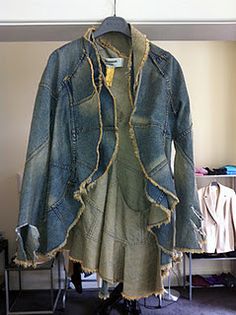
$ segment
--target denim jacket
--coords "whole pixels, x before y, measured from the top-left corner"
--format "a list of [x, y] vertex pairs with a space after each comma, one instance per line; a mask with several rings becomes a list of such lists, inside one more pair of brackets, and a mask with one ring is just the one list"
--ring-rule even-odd
[[[35, 101], [27, 150], [20, 199], [18, 223], [16, 228], [17, 240], [16, 263], [24, 266], [35, 265], [39, 256], [52, 256], [65, 245], [70, 230], [79, 219], [79, 209], [83, 207], [83, 195], [111, 166], [118, 145], [115, 98], [101, 79], [107, 68], [101, 61], [93, 37], [94, 27], [90, 27], [83, 36], [66, 44], [52, 52], [40, 80]], [[147, 229], [155, 235], [162, 252], [162, 265], [168, 264], [178, 252], [201, 252], [203, 237], [201, 226], [202, 219], [200, 212], [194, 173], [194, 162], [192, 132], [192, 123], [189, 98], [183, 73], [180, 64], [171, 53], [162, 49], [148, 40], [146, 36], [131, 25], [130, 82], [130, 94], [133, 101], [133, 108], [129, 123], [129, 133], [132, 140], [133, 149], [142, 169], [146, 182], [146, 194], [148, 199], [156, 205], [155, 210], [159, 217], [157, 221], [152, 220], [152, 212], [150, 215]], [[175, 148], [174, 163], [174, 173], [171, 168], [172, 142]], [[106, 109], [100, 104], [106, 104]]]

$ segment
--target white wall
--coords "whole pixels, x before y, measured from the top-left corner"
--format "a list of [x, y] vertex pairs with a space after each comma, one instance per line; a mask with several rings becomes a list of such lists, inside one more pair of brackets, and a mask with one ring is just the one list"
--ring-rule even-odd
[[[212, 21], [216, 20], [220, 21], [225, 20], [236, 20], [236, 2], [232, 0], [217, 1], [213, 0], [167, 0], [163, 1], [157, 0], [149, 0], [144, 2], [143, 0], [119, 0], [117, 3], [117, 14], [131, 21], [200, 21], [205, 20]], [[59, 21], [69, 22], [76, 21], [84, 21], [88, 20], [96, 21], [104, 19], [107, 16], [113, 14], [113, 0], [100, 0], [89, 2], [74, 0], [21, 0], [8, 0], [1, 4], [0, 17], [0, 22], [11, 22], [15, 21], [22, 22], [27, 22], [48, 21], [52, 22]]]
[[[236, 148], [235, 144], [236, 126], [235, 122], [236, 112], [235, 108], [236, 90], [236, 42], [156, 42], [156, 44], [172, 52], [181, 63], [186, 79], [191, 101], [194, 129], [194, 145], [196, 165], [202, 166], [217, 167], [227, 163], [236, 163]], [[15, 229], [18, 213], [18, 196], [16, 180], [16, 173], [23, 169], [24, 162], [34, 101], [38, 83], [49, 54], [56, 48], [64, 44], [64, 42], [24, 42], [20, 43], [0, 43], [0, 93], [1, 97], [0, 108], [0, 198], [0, 230], [3, 230], [10, 243], [10, 256], [15, 252]], [[195, 265], [195, 272], [222, 271], [222, 263]], [[231, 263], [223, 265], [226, 271]]]

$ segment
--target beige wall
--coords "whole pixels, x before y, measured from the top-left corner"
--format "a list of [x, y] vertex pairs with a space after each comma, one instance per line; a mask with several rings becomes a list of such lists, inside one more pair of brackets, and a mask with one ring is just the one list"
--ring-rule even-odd
[[172, 52], [180, 62], [184, 71], [191, 102], [194, 127], [194, 145], [196, 165], [214, 167], [218, 167], [230, 163], [236, 164], [236, 146], [235, 142], [236, 128], [235, 123], [236, 113], [235, 109], [236, 89], [236, 42], [196, 42], [161, 42], [160, 46]]
[[[217, 167], [227, 163], [236, 163], [236, 147], [235, 143], [236, 125], [235, 121], [236, 115], [235, 103], [236, 97], [236, 42], [156, 42], [156, 44], [172, 52], [181, 63], [186, 79], [191, 101], [194, 129], [194, 147], [196, 164], [204, 166]], [[0, 200], [1, 204], [0, 217], [0, 230], [4, 231], [10, 242], [10, 254], [14, 254], [15, 246], [15, 234], [14, 229], [16, 224], [18, 212], [18, 197], [16, 179], [16, 173], [23, 169], [31, 118], [37, 85], [50, 52], [65, 43], [59, 42], [28, 42], [26, 43], [0, 43], [0, 167]]]

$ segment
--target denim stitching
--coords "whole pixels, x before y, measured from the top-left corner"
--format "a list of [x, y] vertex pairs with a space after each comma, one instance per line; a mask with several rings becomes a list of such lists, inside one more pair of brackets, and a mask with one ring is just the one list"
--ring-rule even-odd
[[179, 136], [178, 134], [176, 138], [175, 136], [175, 141], [181, 140], [183, 138], [187, 135], [192, 132], [192, 123], [191, 126], [190, 126], [186, 129], [183, 131], [179, 133]]
[[137, 122], [133, 123], [133, 126], [138, 128], [142, 128], [146, 129], [144, 128], [149, 128], [153, 126], [153, 127], [157, 127], [163, 131], [164, 130], [162, 125], [157, 122], [153, 122], [152, 124], [152, 122], [148, 123], [135, 123]]
[[95, 209], [101, 213], [105, 212], [104, 211], [104, 210], [99, 208], [92, 198], [87, 195], [86, 198], [86, 202], [87, 202]]
[[96, 92], [94, 89], [90, 95], [85, 97], [79, 101], [77, 102], [73, 102], [72, 106], [75, 106], [73, 107], [81, 105], [85, 102], [90, 100], [96, 93]]
[[45, 89], [49, 90], [50, 94], [51, 97], [55, 99], [53, 100], [56, 100], [57, 102], [58, 98], [54, 93], [51, 88], [47, 83], [42, 82], [40, 83], [39, 84], [39, 88], [42, 87], [43, 88], [47, 88]]
[[51, 212], [49, 211], [54, 210], [54, 208], [58, 208], [58, 207], [62, 202], [63, 204], [65, 194], [68, 186], [68, 182], [70, 177], [70, 173], [67, 177], [67, 181], [66, 179], [63, 189], [61, 193], [57, 199], [58, 200], [53, 203], [54, 204], [49, 205], [47, 212]]
[[45, 145], [49, 143], [49, 136], [47, 135], [44, 139], [42, 143], [35, 148], [35, 149], [30, 152], [26, 160], [26, 164], [27, 163], [37, 154], [43, 149]]
[[63, 164], [59, 164], [54, 162], [50, 162], [50, 164], [51, 166], [66, 170], [71, 170], [71, 166], [69, 165]]
[[168, 160], [166, 159], [161, 162], [150, 171], [150, 175], [152, 175], [156, 173], [158, 171], [159, 171], [168, 164]]
[[85, 165], [90, 171], [93, 167], [94, 166], [88, 163], [86, 162], [88, 161], [84, 162], [86, 161], [79, 159], [81, 158], [77, 158], [77, 160], [78, 162], [83, 164], [84, 165]]
[[121, 163], [126, 166], [126, 168], [134, 172], [134, 173], [143, 175], [143, 172], [134, 168], [128, 164], [125, 163], [125, 161], [118, 158], [117, 157], [117, 162], [118, 160], [120, 164]]
[[188, 161], [194, 171], [194, 163], [192, 159], [184, 152], [181, 146], [178, 142], [174, 143], [177, 144], [175, 145], [179, 147], [178, 148], [181, 152], [182, 153], [184, 158]]
[[75, 116], [73, 111], [74, 109], [72, 105], [73, 103], [73, 96], [72, 92], [71, 81], [67, 78], [63, 81], [67, 92], [68, 100], [69, 98], [70, 124], [71, 133], [70, 137], [71, 145], [72, 163], [72, 166], [75, 171], [76, 165], [76, 145], [77, 137], [75, 133], [75, 121], [74, 116]]

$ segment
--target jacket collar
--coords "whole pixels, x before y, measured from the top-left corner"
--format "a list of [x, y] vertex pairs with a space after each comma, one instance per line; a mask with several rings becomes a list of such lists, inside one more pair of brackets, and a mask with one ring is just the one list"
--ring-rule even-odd
[[204, 196], [204, 201], [206, 205], [208, 210], [215, 222], [218, 222], [218, 212], [222, 210], [225, 198], [224, 186], [219, 183], [218, 184], [218, 196], [214, 202], [213, 198], [212, 189], [211, 183], [205, 187]]
[[[145, 63], [147, 59], [150, 48], [150, 42], [145, 34], [142, 33], [136, 28], [131, 24], [128, 25], [130, 25], [131, 37], [131, 42], [133, 66], [134, 80], [133, 84], [134, 92], [138, 84], [139, 78], [139, 76]], [[88, 28], [83, 37], [87, 42], [89, 42], [96, 51], [97, 60], [95, 61], [99, 63], [99, 55], [95, 45], [94, 44], [95, 39], [94, 38], [94, 33], [96, 29], [93, 25], [92, 27]], [[101, 70], [101, 64], [100, 66], [100, 72]]]

